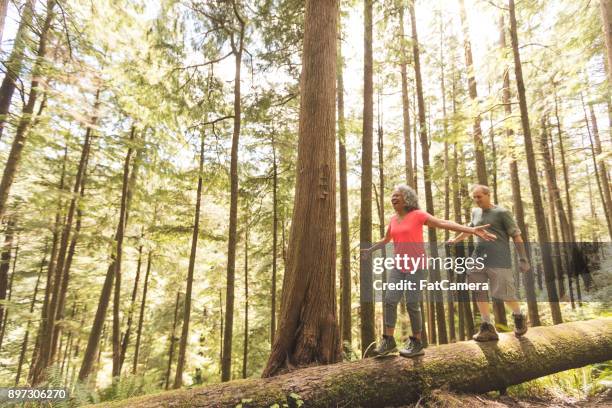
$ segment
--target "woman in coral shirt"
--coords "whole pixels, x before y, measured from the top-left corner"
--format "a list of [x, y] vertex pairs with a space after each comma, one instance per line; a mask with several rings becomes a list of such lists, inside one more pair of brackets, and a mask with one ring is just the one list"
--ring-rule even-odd
[[[391, 218], [385, 237], [370, 248], [361, 250], [364, 257], [368, 257], [373, 251], [383, 248], [388, 242], [393, 241], [395, 258], [403, 260], [396, 267], [388, 272], [384, 304], [384, 336], [373, 353], [378, 356], [385, 355], [398, 350], [394, 337], [394, 331], [397, 318], [397, 306], [403, 293], [406, 295], [406, 305], [411, 323], [412, 333], [404, 348], [400, 351], [400, 355], [407, 357], [417, 356], [423, 354], [423, 345], [421, 341], [422, 325], [420, 307], [421, 292], [419, 288], [420, 280], [425, 279], [426, 270], [426, 257], [423, 239], [423, 225], [433, 228], [438, 228], [474, 234], [488, 241], [495, 240], [496, 236], [483, 229], [490, 225], [484, 225], [477, 227], [466, 227], [451, 221], [438, 219], [425, 211], [419, 209], [416, 192], [409, 186], [402, 184], [395, 187], [391, 197], [391, 202], [396, 213]], [[403, 289], [389, 290], [390, 284]]]

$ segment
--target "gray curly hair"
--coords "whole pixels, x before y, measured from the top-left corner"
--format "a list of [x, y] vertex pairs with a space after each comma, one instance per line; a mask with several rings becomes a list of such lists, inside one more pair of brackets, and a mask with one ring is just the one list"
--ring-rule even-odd
[[394, 187], [394, 191], [399, 191], [402, 195], [404, 199], [405, 203], [405, 208], [409, 211], [419, 208], [417, 195], [414, 189], [405, 184], [399, 184]]

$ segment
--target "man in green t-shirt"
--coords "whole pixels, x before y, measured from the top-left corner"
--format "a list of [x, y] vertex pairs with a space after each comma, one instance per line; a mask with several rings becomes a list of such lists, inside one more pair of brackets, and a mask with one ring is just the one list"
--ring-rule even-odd
[[[522, 272], [528, 272], [530, 268], [520, 231], [511, 213], [504, 208], [492, 203], [489, 188], [483, 185], [474, 185], [471, 190], [473, 199], [478, 207], [472, 211], [472, 220], [468, 226], [472, 227], [489, 224], [488, 230], [498, 238], [493, 241], [486, 241], [476, 238], [473, 256], [483, 258], [484, 268], [468, 270], [468, 282], [479, 283], [488, 282], [492, 298], [503, 300], [513, 312], [515, 335], [520, 336], [526, 332], [527, 328], [525, 315], [521, 312], [516, 293], [511, 265], [511, 255], [509, 243], [511, 237], [520, 256], [519, 267]], [[474, 296], [482, 318], [482, 322], [478, 333], [473, 336], [474, 340], [481, 341], [498, 340], [498, 335], [492, 322], [489, 307], [486, 291], [475, 291]], [[470, 236], [462, 233], [448, 242], [456, 243]]]

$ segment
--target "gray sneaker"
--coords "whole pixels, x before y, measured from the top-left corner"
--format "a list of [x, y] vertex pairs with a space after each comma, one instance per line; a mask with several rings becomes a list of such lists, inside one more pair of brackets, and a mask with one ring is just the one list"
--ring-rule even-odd
[[425, 354], [424, 353], [424, 347], [422, 341], [414, 337], [410, 336], [409, 341], [406, 343], [405, 348], [400, 350], [399, 354], [404, 357], [413, 357]]
[[524, 314], [514, 315], [513, 313], [514, 323], [514, 330], [515, 336], [519, 337], [525, 334], [527, 331], [526, 317]]
[[373, 352], [373, 356], [383, 356], [397, 351], [397, 348], [395, 340], [393, 336], [383, 337], [378, 346]]
[[473, 337], [474, 340], [482, 342], [498, 340], [499, 338], [494, 326], [491, 324], [486, 322], [482, 322], [479, 331]]

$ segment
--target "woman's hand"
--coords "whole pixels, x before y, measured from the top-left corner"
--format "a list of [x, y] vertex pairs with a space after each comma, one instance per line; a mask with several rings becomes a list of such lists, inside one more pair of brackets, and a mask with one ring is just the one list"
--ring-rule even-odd
[[490, 226], [490, 224], [486, 224], [481, 226], [473, 227], [473, 234], [476, 235], [484, 240], [489, 241], [493, 241], [497, 239], [496, 235], [492, 234], [484, 229]]
[[368, 259], [370, 257], [371, 249], [369, 248], [365, 248], [367, 249], [361, 249], [361, 251], [360, 251], [363, 258], [364, 259]]

